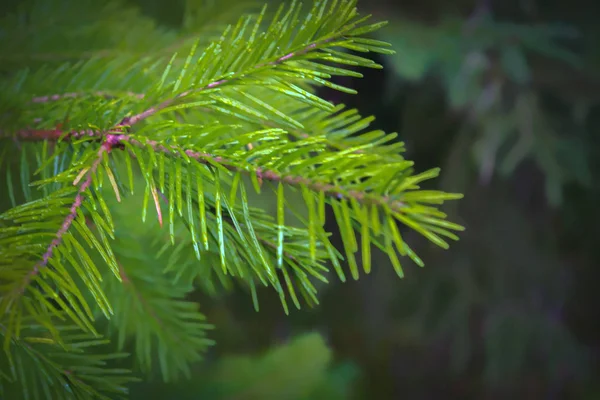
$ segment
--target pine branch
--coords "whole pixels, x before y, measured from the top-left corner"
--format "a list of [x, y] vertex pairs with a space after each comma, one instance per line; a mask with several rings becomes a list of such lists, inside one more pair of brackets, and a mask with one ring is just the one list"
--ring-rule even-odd
[[77, 194], [67, 216], [64, 220], [59, 231], [56, 233], [55, 237], [47, 249], [42, 258], [27, 277], [24, 286], [30, 282], [32, 277], [38, 273], [40, 268], [45, 267], [52, 256], [55, 248], [61, 244], [62, 237], [70, 228], [84, 200], [84, 192], [89, 188], [92, 183], [92, 178], [103, 158], [104, 154], [109, 152], [113, 146], [111, 142], [111, 138], [107, 136], [107, 141], [101, 145], [96, 159], [89, 168], [84, 169], [73, 183], [73, 185], [79, 186]]
[[257, 178], [274, 182], [279, 182], [298, 187], [304, 186], [316, 192], [321, 192], [328, 196], [339, 199], [344, 198], [353, 199], [364, 205], [386, 206], [395, 211], [399, 211], [406, 205], [399, 201], [393, 199], [389, 196], [382, 196], [372, 195], [363, 191], [349, 190], [337, 185], [327, 183], [296, 175], [285, 175], [276, 171], [249, 165], [240, 165], [240, 163], [207, 153], [202, 153], [194, 150], [172, 145], [168, 146], [163, 145], [155, 141], [148, 140], [143, 144], [142, 138], [138, 139], [130, 135], [108, 135], [106, 139], [120, 147], [125, 147], [125, 143], [131, 144], [140, 148], [147, 148], [149, 145], [154, 151], [161, 152], [174, 157], [181, 157], [183, 153], [188, 157], [206, 165], [220, 165], [232, 172], [237, 172], [254, 174]]
[[[11, 338], [11, 347], [5, 360], [0, 361], [0, 395], [4, 398], [36, 399], [45, 398], [62, 398], [67, 392], [75, 398], [104, 399], [124, 398], [128, 391], [126, 384], [138, 381], [128, 369], [108, 368], [105, 362], [126, 357], [127, 353], [92, 354], [90, 349], [105, 348], [110, 341], [79, 333], [79, 327], [67, 326], [58, 326], [67, 344], [57, 342], [47, 336], [43, 327], [26, 321], [23, 325], [24, 336], [20, 339]], [[6, 326], [0, 324], [0, 337], [6, 338], [8, 334]], [[11, 367], [11, 363], [18, 368]]]
[[[345, 136], [366, 127], [373, 121], [375, 117], [368, 117], [361, 120], [356, 109], [344, 111], [345, 105], [339, 105], [330, 113], [326, 112], [310, 115], [311, 120], [303, 121], [304, 129], [291, 128], [276, 121], [268, 120], [260, 121], [260, 125], [272, 128], [286, 129], [291, 136], [300, 139], [307, 139], [314, 135], [315, 130], [319, 129], [315, 126], [311, 127], [312, 133], [308, 133], [307, 123], [319, 124], [332, 115], [339, 114], [339, 117], [353, 117], [349, 119], [342, 119], [346, 125], [352, 124], [352, 131], [348, 131]], [[64, 134], [76, 139], [85, 136], [94, 136], [94, 132], [90, 130], [67, 133], [57, 128], [52, 130], [34, 129], [17, 131], [16, 136], [21, 140], [28, 140], [39, 141], [48, 140], [52, 141], [59, 140]], [[80, 98], [90, 95], [87, 93], [74, 93], [58, 94], [36, 97], [31, 100], [34, 104], [62, 100], [68, 98]], [[336, 140], [328, 139], [328, 147], [332, 150], [343, 150], [349, 148], [349, 144]], [[95, 92], [93, 97], [118, 98], [117, 94], [106, 92]], [[290, 115], [304, 111], [295, 104], [289, 111], [285, 109], [284, 113]], [[128, 92], [124, 95], [144, 100], [145, 95], [141, 93]], [[208, 114], [214, 113], [215, 110], [204, 107], [198, 107], [196, 111]], [[393, 155], [402, 150], [403, 145], [401, 141], [395, 145]], [[132, 125], [133, 121], [126, 118], [118, 125]], [[386, 135], [381, 131], [376, 131], [379, 135], [369, 139], [373, 140], [378, 139]], [[396, 138], [396, 134], [390, 134], [385, 138], [390, 141]], [[368, 150], [360, 149], [354, 152], [359, 154]], [[139, 119], [139, 115], [132, 118]], [[331, 121], [326, 125], [332, 125]]]
[[193, 94], [197, 94], [203, 91], [216, 88], [225, 85], [233, 83], [242, 78], [246, 78], [251, 74], [269, 67], [274, 67], [282, 64], [291, 58], [300, 56], [306, 54], [310, 51], [332, 42], [335, 38], [329, 38], [313, 42], [301, 49], [281, 56], [275, 60], [259, 64], [244, 72], [230, 78], [220, 79], [209, 83], [202, 87], [187, 91], [181, 93], [173, 99], [169, 99], [140, 113], [130, 117], [125, 118], [118, 126], [131, 126], [141, 121], [170, 106], [179, 100]]
[[111, 279], [107, 292], [109, 297], [118, 310], [113, 318], [113, 326], [118, 327], [118, 343], [121, 350], [124, 346], [126, 338], [134, 336], [136, 344], [136, 357], [141, 367], [142, 372], [148, 373], [152, 372], [152, 361], [153, 341], [157, 342], [156, 351], [161, 373], [165, 381], [174, 381], [183, 373], [188, 380], [190, 376], [189, 365], [202, 359], [202, 355], [213, 342], [205, 337], [205, 332], [213, 327], [205, 322], [205, 317], [197, 311], [197, 304], [182, 300], [190, 290], [179, 285], [173, 285], [160, 269], [150, 275], [146, 269], [141, 270], [130, 262], [127, 269], [120, 264], [121, 283]]
[[[15, 248], [2, 249], [5, 259], [0, 265], [12, 266], [11, 270], [0, 269], [0, 280], [4, 291], [0, 299], [0, 316], [4, 317], [9, 312], [20, 316], [25, 306], [37, 323], [47, 326], [49, 322], [47, 313], [58, 317], [63, 310], [81, 329], [95, 333], [92, 323], [91, 312], [80, 291], [59, 259], [66, 256], [65, 249], [57, 256], [57, 249], [63, 246], [66, 238], [68, 244], [79, 246], [80, 256], [89, 269], [85, 272], [78, 269], [79, 276], [88, 284], [88, 288], [95, 291], [99, 286], [99, 275], [96, 268], [89, 261], [89, 257], [85, 252], [74, 240], [69, 232], [77, 219], [81, 219], [81, 209], [85, 199], [84, 193], [90, 189], [95, 174], [105, 156], [111, 149], [111, 143], [108, 141], [102, 144], [87, 167], [80, 170], [73, 183], [76, 188], [73, 200], [66, 215], [61, 215], [65, 198], [60, 195], [73, 193], [72, 189], [63, 190], [57, 197], [59, 207], [37, 215], [30, 212], [40, 205], [38, 201], [30, 202], [0, 215], [0, 222], [14, 221], [19, 223], [21, 231], [27, 234], [55, 224], [60, 219], [59, 229], [52, 235], [52, 240], [33, 267], [24, 265], [34, 252], [30, 248], [34, 243], [26, 242], [37, 239], [35, 234], [31, 234]], [[11, 319], [4, 344], [6, 349], [13, 334], [19, 338], [21, 321]], [[41, 302], [38, 307], [27, 306], [21, 301], [26, 294], [26, 290], [37, 297]], [[103, 294], [96, 292], [98, 304], [106, 314], [110, 313], [110, 308]], [[14, 226], [0, 227], [0, 238], [10, 238], [14, 231]], [[54, 288], [45, 280], [48, 279], [62, 289], [67, 302], [57, 298]], [[102, 249], [100, 244], [96, 241], [96, 249], [102, 253], [110, 265], [110, 246], [105, 247], [108, 252]], [[93, 213], [95, 222], [107, 228], [106, 221]], [[54, 220], [51, 224], [40, 223], [45, 214]], [[76, 228], [90, 238], [80, 223]], [[53, 298], [58, 302], [58, 308], [47, 301]], [[67, 256], [73, 266], [77, 265], [72, 256]], [[45, 205], [50, 208], [51, 202], [47, 197]], [[93, 198], [89, 195], [87, 200], [93, 202]], [[105, 245], [107, 239], [101, 234]], [[55, 340], [62, 340], [56, 335]], [[52, 264], [52, 270], [47, 267]], [[59, 333], [52, 329], [54, 334]]]
[[[304, 18], [299, 2], [280, 7], [266, 24], [266, 8], [229, 26], [219, 38], [209, 44], [189, 36], [200, 15], [192, 15], [186, 22], [184, 37], [143, 26], [129, 29], [125, 22], [136, 18], [131, 10], [120, 20], [110, 7], [102, 11], [107, 25], [92, 23], [86, 32], [98, 32], [113, 54], [102, 54], [102, 45], [91, 58], [74, 63], [13, 70], [0, 84], [0, 140], [12, 140], [22, 147], [19, 167], [22, 195], [17, 196], [12, 180], [12, 151], [2, 152], [0, 166], [6, 166], [12, 208], [0, 214], [0, 319], [5, 324], [4, 343], [7, 352], [23, 340], [25, 321], [31, 320], [45, 329], [54, 342], [67, 347], [77, 341], [57, 327], [55, 319], [68, 319], [81, 331], [97, 337], [98, 312], [103, 314], [122, 345], [132, 337], [141, 369], [150, 371], [156, 357], [164, 380], [188, 371], [189, 363], [198, 360], [208, 343], [203, 315], [182, 298], [196, 286], [212, 290], [216, 278], [226, 287], [235, 281], [248, 287], [258, 310], [256, 284], [270, 285], [279, 295], [286, 313], [289, 299], [299, 309], [301, 296], [310, 305], [318, 303], [314, 279], [327, 283], [328, 262], [342, 280], [346, 279], [340, 261], [345, 258], [353, 279], [359, 279], [358, 251], [365, 274], [371, 270], [371, 246], [375, 246], [387, 253], [398, 276], [404, 276], [398, 253], [424, 265], [402, 237], [397, 223], [405, 224], [445, 249], [463, 227], [450, 222], [436, 206], [461, 195], [419, 189], [420, 182], [437, 176], [439, 169], [413, 174], [413, 163], [402, 158], [403, 143], [392, 143], [396, 135], [366, 130], [373, 119], [331, 104], [315, 95], [314, 86], [326, 86], [350, 93], [354, 91], [331, 83], [333, 75], [361, 76], [348, 67], [382, 68], [371, 60], [347, 51], [390, 53], [386, 43], [363, 37], [383, 24], [365, 24], [366, 19], [357, 14], [355, 0], [317, 1]], [[152, 232], [157, 242], [136, 249], [119, 228], [130, 218], [113, 215], [126, 197], [135, 200], [145, 224], [153, 202], [159, 226], [168, 229]], [[249, 180], [258, 194], [266, 187], [274, 190], [276, 216], [250, 206], [245, 184]], [[331, 207], [343, 240], [344, 256], [334, 248], [325, 229], [325, 206]], [[134, 199], [134, 175], [139, 177], [144, 194]], [[140, 59], [139, 52], [124, 54], [119, 50], [137, 46], [148, 55]], [[151, 267], [169, 250], [164, 269]], [[116, 47], [114, 34], [126, 31], [122, 44]], [[168, 60], [163, 54], [178, 49]], [[164, 327], [176, 326], [176, 335]]]
[[[207, 165], [219, 164], [231, 171], [255, 174], [257, 178], [280, 182], [295, 186], [305, 186], [317, 192], [322, 192], [328, 196], [336, 198], [350, 198], [367, 205], [386, 206], [395, 211], [401, 211], [405, 204], [388, 196], [374, 196], [363, 191], [349, 190], [339, 186], [306, 178], [302, 176], [286, 175], [272, 170], [240, 164], [212, 154], [200, 152], [178, 146], [161, 144], [153, 140], [146, 140], [125, 134], [107, 134], [99, 155], [98, 163], [104, 151], [108, 152], [115, 148], [124, 148], [126, 142], [143, 149], [149, 146], [154, 150], [176, 157], [180, 157], [184, 154], [188, 157]], [[40, 140], [56, 140], [64, 137], [65, 133], [60, 130], [47, 131], [39, 130], [26, 130], [17, 133], [21, 139]], [[113, 132], [126, 125], [130, 126], [141, 121], [162, 107], [158, 106], [128, 119], [115, 126]], [[77, 138], [86, 135], [90, 137], [103, 137], [88, 130], [87, 132], [69, 132], [68, 135]], [[449, 200], [462, 197], [457, 195], [440, 196], [439, 200]], [[82, 185], [84, 191], [90, 184], [87, 180], [87, 185]], [[303, 134], [303, 138], [309, 138], [308, 134]], [[360, 149], [352, 152], [360, 153]], [[92, 176], [88, 175], [88, 181]]]
[[[207, 165], [215, 165], [223, 167], [230, 171], [236, 172], [249, 173], [258, 178], [307, 188], [338, 200], [346, 198], [365, 205], [386, 206], [387, 212], [395, 213], [394, 215], [443, 246], [448, 246], [432, 232], [438, 232], [453, 237], [444, 231], [432, 226], [427, 230], [419, 229], [419, 226], [398, 214], [407, 205], [386, 195], [373, 195], [363, 191], [349, 190], [341, 186], [308, 178], [301, 175], [285, 175], [279, 172], [260, 167], [241, 161], [232, 161], [217, 155], [201, 152], [193, 149], [170, 145], [166, 145], [141, 137], [123, 134], [119, 135], [108, 134], [105, 139], [115, 148], [124, 148], [129, 144], [141, 149], [151, 148], [154, 152], [160, 152], [176, 158], [184, 157], [187, 162], [192, 159]], [[425, 201], [428, 197], [435, 201], [440, 201], [459, 197], [459, 196], [433, 192], [425, 195]], [[459, 227], [445, 222], [441, 225], [453, 229], [459, 229]], [[428, 222], [436, 224], [440, 221], [429, 218]], [[296, 142], [295, 147], [302, 147], [302, 142]], [[353, 268], [353, 275], [356, 279], [356, 268]], [[344, 153], [336, 155], [340, 158], [344, 156]], [[405, 244], [401, 244], [400, 250], [404, 249]], [[407, 189], [411, 185], [404, 185]], [[428, 212], [423, 208], [421, 212]], [[399, 239], [397, 243], [403, 243]], [[417, 210], [413, 206], [413, 211]]]

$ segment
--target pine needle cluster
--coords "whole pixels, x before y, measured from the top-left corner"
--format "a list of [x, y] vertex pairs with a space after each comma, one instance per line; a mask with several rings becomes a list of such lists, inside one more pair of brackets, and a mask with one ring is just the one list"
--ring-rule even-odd
[[[328, 283], [330, 267], [341, 280], [371, 271], [371, 251], [376, 247], [388, 255], [399, 277], [403, 277], [402, 259], [407, 257], [422, 267], [423, 263], [402, 238], [400, 224], [416, 231], [444, 249], [462, 228], [448, 221], [438, 206], [461, 195], [421, 189], [419, 183], [438, 176], [438, 169], [415, 174], [412, 162], [402, 157], [403, 145], [393, 134], [368, 129], [372, 119], [316, 96], [319, 85], [354, 94], [354, 90], [332, 83], [334, 76], [361, 77], [360, 68], [382, 68], [366, 56], [370, 52], [392, 54], [388, 44], [368, 37], [382, 25], [358, 14], [355, 0], [316, 1], [307, 8], [294, 0], [272, 10], [238, 2], [216, 2], [212, 10], [203, 1], [188, 1], [183, 27], [177, 32], [162, 28], [119, 1], [34, 0], [3, 18], [0, 27], [0, 42], [0, 167], [4, 178], [0, 219], [0, 337], [4, 346], [0, 364], [1, 398], [113, 398], [125, 395], [137, 373], [157, 371], [167, 382], [190, 374], [190, 364], [199, 360], [212, 341], [207, 333], [211, 326], [188, 295], [196, 289], [212, 293], [232, 287], [245, 287], [258, 310], [257, 286], [269, 286], [278, 293], [284, 308], [318, 305], [317, 282]], [[331, 207], [345, 248], [340, 252], [333, 245], [323, 223]], [[260, 199], [272, 192], [276, 202], [275, 214], [261, 206]], [[131, 371], [127, 368], [127, 344], [132, 344]], [[244, 17], [231, 20], [233, 10]]]

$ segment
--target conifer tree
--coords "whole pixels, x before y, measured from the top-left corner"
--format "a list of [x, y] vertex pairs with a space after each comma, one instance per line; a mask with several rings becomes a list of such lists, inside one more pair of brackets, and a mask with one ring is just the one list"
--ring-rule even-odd
[[[362, 117], [357, 110], [333, 105], [314, 94], [320, 85], [353, 94], [354, 90], [331, 83], [332, 76], [361, 77], [360, 68], [382, 68], [367, 57], [369, 52], [392, 54], [389, 45], [368, 36], [384, 24], [358, 14], [355, 0], [316, 1], [306, 7], [295, 1], [257, 9], [238, 1], [188, 1], [182, 28], [176, 31], [163, 28], [120, 1], [36, 0], [20, 3], [0, 24], [0, 166], [3, 177], [0, 216], [0, 335], [3, 347], [0, 359], [0, 397], [9, 399], [118, 398], [126, 396], [128, 383], [157, 371], [166, 382], [189, 375], [189, 368], [215, 339], [197, 304], [185, 298], [196, 289], [211, 293], [234, 287], [249, 292], [249, 300], [258, 311], [257, 286], [268, 286], [277, 292], [286, 313], [290, 306], [318, 305], [317, 282], [370, 272], [372, 249], [387, 253], [399, 277], [403, 277], [402, 258], [424, 265], [402, 237], [402, 226], [414, 230], [444, 249], [462, 228], [448, 220], [438, 206], [461, 195], [421, 189], [421, 182], [438, 176], [439, 169], [416, 173], [396, 135], [368, 129], [373, 117]], [[327, 210], [331, 209], [343, 241], [343, 252], [334, 248], [324, 227]], [[277, 211], [271, 215], [263, 200], [273, 192]]]

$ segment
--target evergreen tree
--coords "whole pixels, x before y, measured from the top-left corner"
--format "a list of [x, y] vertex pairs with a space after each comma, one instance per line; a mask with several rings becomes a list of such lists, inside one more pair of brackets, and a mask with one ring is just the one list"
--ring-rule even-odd
[[[3, 18], [0, 27], [0, 131], [3, 183], [0, 222], [0, 334], [3, 344], [0, 375], [1, 398], [111, 398], [123, 396], [136, 375], [122, 365], [147, 375], [156, 370], [166, 382], [190, 374], [189, 364], [199, 360], [212, 341], [206, 333], [211, 326], [188, 295], [196, 289], [211, 293], [235, 287], [248, 291], [258, 311], [257, 286], [269, 286], [279, 294], [283, 308], [318, 305], [318, 282], [328, 283], [330, 266], [340, 280], [370, 272], [372, 247], [387, 253], [399, 277], [403, 276], [400, 255], [424, 265], [402, 237], [400, 224], [416, 231], [444, 249], [462, 227], [448, 221], [438, 206], [461, 195], [421, 189], [421, 182], [438, 176], [438, 169], [415, 174], [412, 162], [402, 158], [403, 144], [392, 134], [367, 129], [373, 118], [360, 116], [356, 110], [334, 105], [315, 95], [318, 86], [353, 92], [330, 81], [333, 76], [361, 77], [356, 68], [382, 68], [373, 61], [355, 53], [392, 53], [387, 44], [368, 36], [383, 25], [357, 13], [355, 0], [317, 1], [307, 9], [295, 0], [273, 10], [239, 2], [187, 1], [184, 24], [178, 31], [166, 30], [119, 1], [34, 0], [20, 4]], [[342, 253], [334, 248], [324, 227], [326, 209], [331, 208], [344, 243]], [[264, 204], [272, 192], [277, 206], [273, 216]], [[123, 358], [130, 343], [133, 361]]]

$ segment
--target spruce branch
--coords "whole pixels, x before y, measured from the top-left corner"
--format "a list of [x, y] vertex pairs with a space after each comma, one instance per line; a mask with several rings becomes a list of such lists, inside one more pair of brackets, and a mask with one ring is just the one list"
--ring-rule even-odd
[[30, 282], [32, 277], [38, 273], [40, 268], [45, 267], [52, 256], [55, 248], [61, 243], [62, 237], [70, 228], [84, 200], [84, 192], [89, 188], [92, 183], [92, 178], [102, 160], [104, 153], [108, 153], [113, 146], [112, 142], [112, 137], [108, 136], [105, 142], [100, 147], [97, 157], [93, 162], [91, 166], [84, 169], [81, 172], [73, 183], [78, 189], [75, 199], [69, 210], [69, 213], [61, 225], [60, 230], [56, 233], [55, 237], [47, 249], [42, 258], [27, 277], [24, 285]]
[[[275, 171], [255, 166], [241, 165], [234, 161], [225, 159], [219, 156], [173, 145], [164, 145], [154, 140], [146, 140], [142, 142], [145, 138], [137, 138], [131, 135], [123, 134], [107, 134], [99, 152], [96, 162], [89, 172], [93, 173], [101, 159], [103, 152], [109, 152], [115, 148], [124, 148], [124, 143], [129, 143], [143, 149], [149, 146], [156, 151], [178, 158], [183, 154], [205, 165], [218, 164], [233, 172], [240, 172], [254, 174], [257, 178], [276, 182], [280, 182], [295, 186], [305, 186], [317, 192], [322, 192], [328, 196], [340, 199], [344, 197], [354, 199], [359, 202], [366, 205], [386, 206], [391, 210], [400, 212], [405, 205], [402, 201], [395, 200], [390, 196], [380, 196], [372, 195], [363, 191], [349, 190], [337, 185], [315, 180], [301, 176], [283, 174]], [[34, 140], [57, 140], [64, 137], [65, 133], [60, 130], [24, 130], [17, 133], [20, 138]], [[157, 110], [151, 109], [145, 112], [132, 117], [118, 124], [113, 131], [117, 131], [122, 126], [129, 126], [139, 122]], [[84, 136], [99, 138], [103, 136], [89, 131], [82, 132], [69, 132], [68, 135], [76, 138]], [[80, 190], [85, 191], [91, 182], [91, 174], [86, 173], [87, 178]], [[309, 138], [309, 134], [302, 134], [302, 138]], [[78, 196], [74, 204], [79, 200], [79, 206], [82, 201]], [[355, 153], [361, 153], [359, 148]], [[63, 235], [60, 231], [57, 236]]]
[[30, 272], [26, 274], [19, 289], [20, 293], [23, 294], [26, 288], [32, 281], [35, 276], [39, 274], [40, 269], [46, 267], [55, 250], [62, 242], [63, 237], [71, 227], [84, 201], [84, 194], [91, 186], [93, 176], [103, 158], [105, 153], [109, 153], [116, 143], [113, 136], [108, 135], [98, 151], [97, 156], [90, 167], [83, 168], [72, 185], [79, 187], [78, 188], [76, 195], [67, 215], [64, 219], [59, 229], [54, 236], [54, 238], [43, 254], [42, 259], [38, 261]]
[[[58, 140], [66, 134], [75, 139], [85, 136], [95, 136], [94, 131], [90, 130], [75, 131], [66, 133], [60, 129], [56, 128], [51, 130], [39, 129], [35, 129], [19, 130], [15, 135], [18, 140], [26, 140], [39, 141], [48, 140], [53, 141]], [[286, 129], [291, 136], [300, 139], [307, 139], [313, 135], [308, 133], [308, 129], [292, 128], [277, 121], [267, 120], [261, 120], [260, 125], [273, 128]], [[90, 96], [88, 93], [73, 93], [57, 94], [35, 97], [31, 101], [34, 103], [43, 103], [53, 101], [58, 101], [70, 98], [79, 98]], [[334, 150], [342, 150], [347, 149], [350, 145], [336, 140], [328, 139], [328, 146]], [[118, 126], [130, 126], [144, 118], [140, 113], [139, 115], [133, 117], [125, 118], [120, 122]], [[109, 99], [118, 97], [120, 95], [109, 92], [97, 92], [92, 94], [95, 97], [103, 97]], [[216, 113], [214, 109], [200, 106], [196, 110], [203, 113], [210, 114]], [[126, 96], [133, 97], [141, 100], [145, 98], [145, 94], [141, 93], [127, 92]], [[360, 127], [365, 127], [374, 120], [374, 117], [367, 117], [360, 121]], [[335, 107], [331, 114], [335, 115], [344, 110], [345, 106], [343, 104]], [[346, 110], [344, 114], [351, 114], [353, 117], [358, 115], [358, 111], [354, 109], [352, 110]], [[323, 113], [317, 121], [321, 121], [329, 116], [329, 113]], [[397, 134], [389, 134], [387, 137], [388, 141], [395, 139]], [[361, 154], [366, 150], [359, 149], [354, 152]], [[357, 123], [356, 119], [352, 118], [348, 123]], [[9, 136], [7, 132], [0, 131], [5, 136]], [[169, 103], [174, 103], [177, 99], [172, 99]], [[157, 106], [153, 111], [155, 111], [161, 107]]]
[[270, 67], [275, 67], [282, 64], [291, 59], [308, 53], [308, 52], [319, 48], [334, 40], [336, 38], [329, 38], [311, 43], [300, 49], [278, 57], [277, 59], [264, 63], [258, 64], [247, 70], [239, 72], [228, 78], [222, 78], [206, 84], [207, 85], [191, 90], [182, 92], [172, 99], [169, 99], [140, 113], [133, 116], [124, 118], [119, 124], [119, 126], [130, 126], [138, 123], [143, 120], [168, 107], [190, 95], [195, 94], [229, 84], [234, 83], [242, 78], [247, 78], [255, 73]]
[[135, 338], [136, 358], [143, 372], [148, 373], [152, 371], [153, 358], [151, 342], [157, 341], [156, 355], [158, 356], [161, 374], [165, 381], [176, 380], [182, 372], [189, 380], [190, 375], [189, 364], [200, 360], [207, 347], [213, 344], [212, 340], [206, 338], [206, 331], [212, 329], [212, 325], [206, 323], [204, 315], [198, 312], [196, 303], [182, 300], [189, 290], [185, 285], [175, 285], [168, 281], [160, 269], [150, 275], [154, 278], [151, 283], [147, 271], [142, 271], [130, 262], [125, 265], [119, 262], [120, 283], [112, 280], [106, 289], [113, 303], [118, 305], [118, 310], [113, 318], [118, 332], [118, 344], [121, 351], [126, 343], [126, 338], [131, 337]]
[[[394, 134], [366, 130], [373, 119], [331, 104], [315, 95], [315, 86], [326, 86], [350, 93], [355, 91], [330, 82], [334, 76], [362, 76], [354, 67], [382, 68], [371, 60], [348, 51], [390, 53], [387, 43], [363, 37], [383, 24], [369, 24], [357, 13], [355, 0], [317, 1], [304, 18], [298, 1], [282, 5], [267, 22], [267, 9], [240, 19], [209, 44], [192, 34], [202, 15], [194, 14], [186, 20], [183, 37], [144, 26], [130, 29], [125, 22], [137, 15], [131, 11], [120, 21], [112, 5], [102, 11], [108, 28], [97, 22], [86, 31], [105, 34], [91, 54], [73, 49], [78, 62], [25, 69], [11, 63], [10, 74], [0, 82], [0, 140], [21, 144], [19, 166], [22, 196], [12, 183], [14, 157], [11, 151], [1, 153], [0, 167], [6, 168], [12, 208], [0, 213], [0, 318], [7, 352], [24, 340], [23, 324], [30, 319], [56, 343], [67, 347], [77, 341], [55, 323], [64, 318], [86, 334], [97, 337], [99, 314], [105, 315], [111, 332], [117, 332], [120, 348], [132, 338], [142, 370], [151, 371], [156, 357], [165, 381], [189, 370], [189, 363], [199, 360], [210, 341], [204, 337], [209, 326], [193, 304], [183, 299], [196, 287], [212, 292], [217, 278], [226, 289], [234, 281], [248, 287], [258, 310], [257, 285], [271, 286], [279, 295], [286, 314], [290, 299], [298, 309], [302, 298], [309, 304], [319, 304], [314, 281], [328, 282], [329, 263], [342, 281], [346, 279], [340, 262], [345, 259], [353, 279], [359, 279], [358, 253], [365, 273], [370, 273], [372, 245], [387, 253], [398, 276], [404, 275], [398, 254], [424, 265], [402, 237], [398, 224], [404, 224], [445, 249], [463, 227], [448, 221], [437, 206], [460, 195], [420, 189], [421, 182], [438, 176], [438, 169], [415, 174]], [[259, 195], [265, 181], [276, 202], [275, 215], [251, 206], [245, 184], [250, 181]], [[123, 228], [133, 212], [118, 214], [128, 198], [141, 211], [144, 228], [129, 238]], [[325, 230], [326, 206], [330, 206], [342, 237], [343, 254], [333, 247]], [[153, 201], [158, 218], [146, 221]], [[113, 45], [120, 31], [124, 35], [122, 47]], [[146, 232], [153, 220], [161, 228]]]
[[363, 191], [349, 190], [341, 186], [296, 175], [290, 175], [260, 167], [241, 163], [208, 153], [201, 152], [174, 145], [164, 145], [152, 140], [142, 142], [143, 138], [136, 138], [130, 135], [123, 134], [121, 135], [108, 135], [106, 139], [118, 146], [124, 147], [124, 143], [129, 143], [141, 148], [149, 146], [153, 149], [173, 157], [179, 157], [183, 154], [196, 161], [209, 166], [217, 164], [222, 166], [234, 173], [239, 172], [253, 174], [260, 179], [275, 182], [279, 182], [298, 187], [304, 186], [316, 192], [321, 192], [328, 196], [338, 199], [345, 198], [353, 199], [360, 203], [367, 205], [386, 206], [391, 210], [399, 212], [406, 205], [402, 202], [395, 200], [388, 196], [373, 195]]
[[[72, 184], [75, 188], [74, 199], [59, 224], [59, 228], [52, 236], [52, 240], [33, 267], [21, 265], [31, 257], [32, 252], [26, 242], [21, 241], [21, 245], [3, 252], [6, 259], [3, 264], [13, 262], [14, 274], [7, 273], [12, 278], [8, 285], [3, 281], [4, 292], [0, 298], [0, 316], [4, 317], [8, 312], [15, 313], [25, 307], [37, 323], [47, 326], [51, 322], [44, 313], [49, 308], [56, 318], [64, 312], [85, 331], [96, 333], [91, 320], [91, 312], [81, 293], [59, 259], [65, 257], [64, 249], [58, 256], [56, 250], [63, 246], [66, 238], [71, 247], [76, 244], [70, 231], [77, 218], [81, 219], [81, 209], [86, 199], [85, 193], [91, 189], [94, 176], [106, 154], [110, 152], [113, 145], [108, 138], [100, 147], [88, 165], [79, 170]], [[30, 210], [38, 202], [34, 201], [0, 215], [0, 222], [6, 222], [11, 220], [20, 222], [24, 232], [34, 232], [44, 225], [38, 223], [38, 219]], [[91, 290], [97, 290], [99, 275], [95, 267], [88, 262], [84, 262], [89, 268], [88, 272], [78, 271]], [[21, 320], [11, 320], [4, 344], [6, 349], [13, 334], [19, 337]], [[26, 295], [26, 289], [42, 301], [38, 309], [25, 304], [21, 301]], [[111, 312], [103, 293], [97, 293], [97, 302], [106, 314]], [[67, 302], [58, 298], [51, 284], [56, 284], [64, 290], [63, 294]], [[110, 229], [105, 220], [94, 214], [94, 222]], [[12, 232], [13, 227], [9, 226], [0, 230], [0, 238]], [[107, 245], [108, 254], [100, 249], [100, 244], [96, 242], [97, 249], [105, 255], [105, 259], [110, 263], [110, 251]], [[57, 208], [58, 213], [48, 215], [56, 221], [61, 217], [61, 210]], [[59, 307], [53, 306], [47, 302], [48, 298], [55, 298]], [[80, 256], [90, 258], [80, 246]], [[70, 255], [66, 259], [74, 265], [78, 265]], [[77, 227], [80, 232], [85, 234], [85, 230], [80, 223]], [[59, 197], [60, 205], [64, 206], [64, 197]], [[87, 196], [88, 201], [93, 201], [92, 196]], [[73, 191], [69, 189], [65, 192], [69, 195]], [[106, 239], [102, 233], [103, 240], [106, 245]], [[20, 254], [24, 259], [17, 260]], [[37, 287], [31, 287], [35, 281]], [[59, 336], [53, 339], [60, 341]], [[47, 269], [51, 263], [53, 268]], [[59, 333], [55, 330], [51, 330], [55, 334]]]
[[[92, 398], [108, 400], [112, 398], [124, 398], [128, 391], [127, 384], [140, 380], [131, 375], [131, 370], [119, 368], [111, 368], [106, 365], [107, 361], [128, 357], [126, 353], [92, 354], [89, 349], [105, 348], [109, 340], [81, 334], [78, 327], [65, 325], [58, 327], [67, 344], [58, 342], [47, 336], [43, 327], [24, 320], [23, 329], [23, 337], [19, 339], [12, 337], [10, 351], [6, 360], [0, 359], [0, 396], [8, 398], [19, 392], [19, 398], [62, 398], [67, 391], [77, 398]], [[9, 334], [6, 325], [0, 324], [0, 338], [6, 338]], [[35, 384], [19, 388], [24, 382], [32, 382]], [[17, 368], [10, 368], [10, 363], [20, 366]]]

